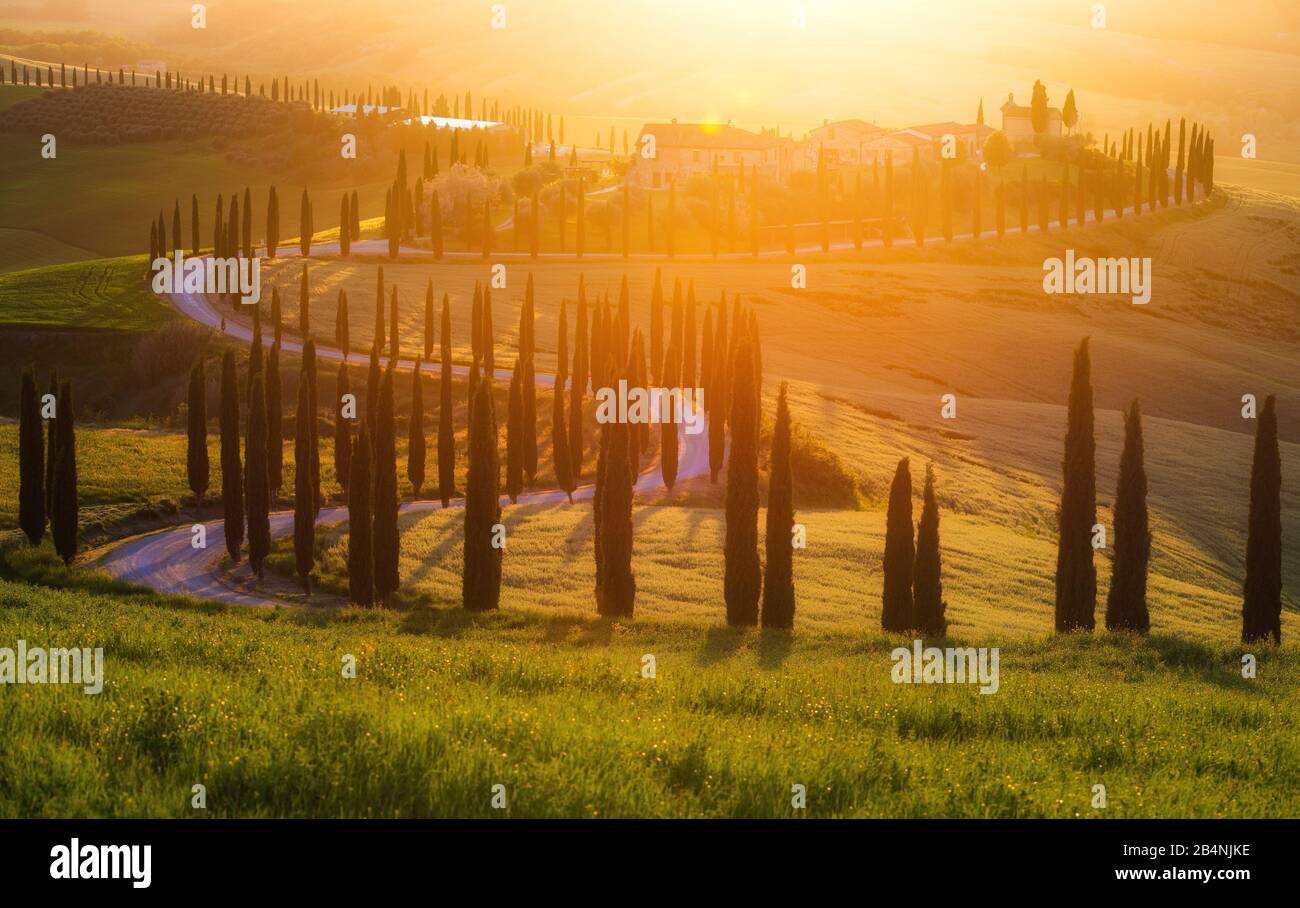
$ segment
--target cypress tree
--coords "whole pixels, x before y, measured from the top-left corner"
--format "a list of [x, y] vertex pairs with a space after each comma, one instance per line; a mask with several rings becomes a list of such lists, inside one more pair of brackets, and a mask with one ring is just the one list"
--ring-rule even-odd
[[[629, 376], [630, 384], [637, 387], [649, 387], [647, 360], [644, 335], [639, 328], [634, 333], [630, 357], [635, 373]], [[639, 454], [648, 452], [650, 444], [649, 427], [646, 423], [636, 423], [632, 428], [634, 443], [630, 457], [631, 468], [634, 476], [639, 473]]]
[[1114, 511], [1114, 558], [1105, 618], [1107, 630], [1131, 630], [1146, 634], [1150, 628], [1146, 597], [1148, 566], [1152, 539], [1146, 502], [1147, 482], [1144, 466], [1143, 436], [1139, 402], [1134, 400], [1125, 416], [1125, 439], [1120, 461], [1118, 483]]
[[310, 437], [310, 462], [314, 509], [318, 514], [321, 504], [320, 465], [318, 411], [319, 403], [316, 354], [313, 340], [307, 340], [303, 347], [303, 371], [308, 382], [309, 406], [308, 416]]
[[350, 214], [351, 216], [349, 195], [345, 192], [341, 198], [340, 211], [339, 243], [340, 255], [346, 258], [350, 253], [351, 233]]
[[240, 408], [234, 351], [227, 348], [223, 358], [221, 390], [220, 433], [222, 480], [222, 497], [225, 541], [230, 558], [237, 563], [240, 559], [244, 533], [244, 516], [242, 470], [239, 444]]
[[793, 576], [793, 478], [791, 458], [791, 421], [788, 407], [786, 382], [782, 382], [778, 395], [776, 418], [771, 442], [769, 486], [765, 544], [766, 553], [765, 576], [763, 583], [761, 621], [763, 627], [792, 629], [795, 607]]
[[266, 219], [266, 238], [267, 254], [269, 258], [274, 259], [276, 255], [279, 239], [279, 209], [277, 193], [275, 186], [271, 186], [268, 195], [268, 203]]
[[380, 387], [374, 449], [375, 497], [373, 505], [374, 521], [373, 540], [376, 598], [386, 607], [391, 606], [392, 596], [399, 586], [399, 553], [400, 543], [397, 525], [398, 509], [394, 403], [393, 369], [391, 365], [385, 370]]
[[462, 600], [464, 608], [473, 611], [493, 610], [499, 607], [502, 550], [493, 547], [494, 526], [500, 521], [501, 513], [498, 488], [499, 469], [496, 425], [490, 382], [484, 381], [477, 387], [472, 405], [469, 462], [465, 500], [464, 537], [464, 568], [462, 578]]
[[344, 414], [344, 397], [351, 393], [348, 366], [346, 362], [340, 364], [336, 384], [335, 433], [334, 456], [336, 478], [346, 494], [351, 473], [352, 441], [350, 421]]
[[561, 302], [557, 343], [557, 358], [559, 363], [553, 389], [552, 430], [552, 453], [557, 486], [564, 491], [572, 504], [572, 492], [576, 486], [573, 480], [568, 434], [564, 406], [564, 389], [567, 367], [567, 328], [566, 301]]
[[[383, 266], [379, 265], [377, 273], [377, 283], [375, 307], [375, 321], [373, 346], [382, 352], [386, 338], [385, 319], [384, 312], [385, 308], [384, 304], [385, 296], [383, 282]], [[372, 444], [374, 439], [374, 433], [372, 427]]]
[[434, 190], [431, 197], [431, 235], [434, 258], [441, 259], [443, 255], [443, 231], [439, 197], [438, 191]]
[[276, 498], [283, 484], [283, 437], [282, 388], [279, 364], [279, 343], [272, 346], [267, 362], [266, 383], [268, 466], [268, 486], [272, 500]]
[[295, 436], [294, 550], [295, 554], [295, 570], [306, 594], [311, 595], [311, 575], [314, 565], [314, 546], [315, 526], [314, 493], [310, 469], [311, 445], [310, 425], [312, 413], [309, 392], [309, 383], [304, 369], [299, 378]]
[[[378, 439], [375, 422], [378, 409], [378, 397], [381, 380], [381, 374], [376, 347], [372, 345], [367, 377], [365, 419], [368, 425], [372, 446], [376, 446]], [[372, 455], [372, 471], [376, 468], [375, 461]]]
[[246, 429], [245, 452], [249, 561], [252, 570], [260, 579], [263, 575], [263, 562], [270, 550], [269, 491], [267, 468], [267, 420], [265, 396], [265, 376], [259, 372], [250, 379], [249, 412]]
[[408, 424], [408, 479], [413, 488], [413, 499], [419, 499], [422, 487], [425, 480], [426, 452], [426, 441], [424, 431], [424, 415], [421, 367], [421, 360], [417, 359], [412, 373], [411, 414]]
[[398, 311], [398, 298], [396, 282], [390, 289], [389, 330], [390, 350], [389, 354], [390, 365], [395, 366], [400, 359], [400, 351]]
[[692, 280], [688, 286], [684, 325], [684, 333], [682, 351], [682, 369], [680, 380], [683, 388], [696, 388], [697, 370], [696, 337], [696, 303]]
[[300, 209], [300, 253], [304, 258], [309, 256], [314, 232], [311, 205], [307, 189], [305, 187], [302, 194]]
[[1059, 510], [1059, 534], [1056, 584], [1055, 625], [1058, 632], [1080, 629], [1092, 630], [1095, 622], [1096, 578], [1092, 545], [1093, 528], [1096, 524], [1094, 419], [1090, 369], [1089, 340], [1085, 338], [1075, 353], [1073, 375], [1069, 399], [1063, 468], [1064, 482]]
[[928, 463], [923, 496], [923, 508], [918, 528], [912, 581], [916, 628], [923, 636], [941, 637], [945, 635], [947, 626], [946, 609], [942, 588], [939, 529], [940, 521], [936, 495], [933, 465]]
[[424, 312], [424, 334], [423, 355], [424, 361], [432, 361], [432, 356], [435, 340], [434, 292], [431, 277], [427, 282]]
[[711, 308], [706, 305], [700, 352], [700, 384], [704, 391], [703, 405], [706, 412], [712, 412], [712, 398], [714, 393], [712, 382], [713, 327]]
[[1271, 637], [1277, 645], [1281, 640], [1281, 466], [1274, 395], [1268, 395], [1258, 417], [1251, 474], [1246, 569], [1242, 615], [1242, 643], [1250, 643]]
[[300, 279], [299, 322], [299, 335], [304, 342], [310, 338], [310, 306], [308, 269], [305, 263], [302, 268]]
[[[242, 241], [243, 258], [252, 260], [254, 247], [252, 232], [252, 207], [250, 190], [246, 187], [243, 198]], [[179, 207], [176, 212], [174, 236], [178, 247], [180, 246], [180, 236]]]
[[914, 555], [910, 467], [908, 457], [899, 461], [891, 486], [888, 504], [884, 554], [883, 558], [882, 627], [885, 631], [899, 633], [913, 630], [917, 625], [913, 597]]
[[521, 389], [522, 405], [522, 452], [524, 473], [530, 483], [535, 479], [538, 465], [537, 406], [535, 359], [536, 348], [535, 335], [535, 310], [533, 280], [531, 272], [528, 281], [524, 305], [521, 311], [520, 340], [522, 363]]
[[[38, 545], [44, 534], [46, 521], [44, 478], [45, 445], [40, 420], [40, 408], [33, 371], [29, 368], [22, 373], [20, 393], [19, 468], [19, 524], [32, 547]], [[50, 450], [51, 458], [57, 452]]]
[[484, 373], [484, 378], [490, 386], [495, 376], [493, 312], [490, 287], [484, 287], [483, 294], [483, 305], [481, 326]]
[[217, 257], [225, 257], [225, 244], [226, 230], [224, 224], [225, 211], [223, 197], [219, 194], [216, 200], [214, 217], [213, 234], [213, 254]]
[[630, 426], [626, 423], [614, 423], [603, 427], [609, 438], [605, 459], [600, 508], [601, 553], [597, 608], [600, 615], [629, 618], [633, 616], [636, 585], [631, 565], [633, 545], [633, 478], [629, 468], [631, 441]]
[[1029, 215], [1028, 202], [1029, 188], [1027, 172], [1027, 165], [1022, 165], [1022, 177], [1020, 185], [1019, 210], [1019, 214], [1020, 232], [1022, 236], [1028, 234], [1029, 224]]
[[509, 387], [507, 422], [506, 492], [509, 496], [512, 503], [516, 503], [523, 484], [523, 412], [520, 363], [516, 357]]
[[78, 547], [78, 515], [79, 511], [76, 445], [71, 384], [65, 381], [61, 385], [58, 402], [57, 441], [53, 454], [55, 465], [52, 497], [51, 534], [55, 550], [68, 567], [76, 555]]
[[568, 417], [569, 450], [572, 478], [575, 485], [581, 479], [584, 451], [583, 414], [583, 402], [587, 383], [588, 361], [587, 316], [585, 295], [581, 275], [580, 277], [575, 334], [575, 348]]
[[187, 401], [187, 484], [195, 496], [196, 504], [201, 507], [203, 497], [209, 487], [209, 458], [207, 446], [206, 385], [204, 361], [200, 358], [191, 369]]
[[726, 535], [724, 591], [728, 624], [733, 626], [757, 624], [761, 574], [757, 549], [758, 489], [758, 424], [751, 343], [743, 337], [738, 344], [734, 365], [734, 388], [731, 397], [730, 423], [732, 428], [732, 443], [727, 467], [726, 510]]
[[272, 293], [271, 315], [274, 325], [274, 346], [280, 346], [282, 342], [283, 321], [282, 316], [282, 310], [278, 286], [272, 286]]
[[345, 289], [340, 287], [336, 311], [336, 345], [342, 353], [345, 364], [350, 354], [350, 342], [348, 301]]
[[[661, 475], [665, 488], [671, 492], [676, 480], [679, 463], [679, 427], [677, 422], [671, 420], [660, 423], [660, 457]], [[672, 389], [679, 387], [680, 360], [677, 356], [677, 343], [671, 342], [667, 352], [667, 373], [665, 377], [665, 387], [662, 393], [673, 394]], [[682, 407], [682, 398], [675, 394], [671, 406]]]
[[57, 414], [59, 387], [56, 370], [51, 369], [48, 394], [55, 405], [54, 414], [46, 419], [46, 435], [47, 441], [46, 448], [44, 493], [45, 497], [45, 509], [47, 518], [53, 521], [53, 504], [55, 473], [55, 464], [58, 440], [57, 429]]
[[711, 378], [713, 401], [709, 426], [709, 454], [711, 481], [716, 484], [724, 463], [725, 447], [725, 429], [729, 398], [728, 375], [726, 308], [724, 292], [719, 308], [714, 337], [714, 346], [711, 368]]
[[172, 220], [172, 235], [174, 247], [174, 251], [181, 251], [183, 246], [181, 223], [181, 215], [179, 205], [179, 199], [174, 199], [174, 206]]
[[654, 385], [662, 385], [664, 340], [663, 336], [663, 310], [664, 304], [661, 277], [661, 269], [656, 268], [651, 304], [651, 324], [650, 328], [651, 340], [650, 360], [651, 378]]
[[364, 421], [360, 426], [350, 466], [350, 476], [347, 484], [348, 498], [348, 531], [349, 539], [347, 564], [350, 601], [360, 605], [374, 605], [374, 560], [372, 530], [372, 507], [371, 442]]
[[448, 295], [444, 293], [441, 317], [441, 366], [438, 449], [439, 485], [439, 495], [443, 508], [447, 507], [455, 491], [455, 443], [453, 421], [451, 349], [451, 326]]

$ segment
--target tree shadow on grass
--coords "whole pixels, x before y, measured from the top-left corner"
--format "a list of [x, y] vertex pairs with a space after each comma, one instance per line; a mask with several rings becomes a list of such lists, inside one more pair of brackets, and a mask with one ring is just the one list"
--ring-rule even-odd
[[793, 635], [790, 631], [767, 628], [761, 631], [758, 648], [759, 657], [758, 661], [761, 668], [768, 670], [779, 669], [788, 657], [793, 646]]
[[705, 633], [704, 644], [697, 657], [697, 662], [701, 665], [712, 665], [733, 657], [743, 647], [748, 631], [744, 628], [714, 626], [707, 629]]
[[476, 627], [492, 619], [481, 613], [471, 612], [459, 607], [450, 605], [442, 608], [434, 607], [412, 609], [404, 614], [398, 626], [399, 633], [444, 638], [460, 638]]
[[606, 646], [611, 643], [614, 633], [615, 619], [600, 617], [586, 617], [574, 614], [560, 614], [546, 618], [543, 633], [544, 640], [549, 643], [582, 646]]

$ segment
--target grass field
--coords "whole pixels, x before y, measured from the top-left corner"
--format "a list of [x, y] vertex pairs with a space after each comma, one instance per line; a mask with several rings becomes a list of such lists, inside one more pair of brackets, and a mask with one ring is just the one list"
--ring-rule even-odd
[[[279, 610], [254, 613], [130, 594], [83, 574], [72, 591], [0, 581], [0, 641], [104, 647], [106, 686], [98, 697], [67, 686], [26, 686], [9, 691], [0, 715], [0, 816], [190, 816], [191, 785], [206, 785], [209, 816], [791, 816], [791, 784], [807, 786], [808, 816], [981, 817], [1293, 816], [1300, 808], [1294, 784], [1300, 753], [1288, 715], [1300, 675], [1295, 649], [1261, 651], [1259, 681], [1241, 680], [1237, 648], [1156, 636], [1145, 643], [1114, 635], [1001, 641], [999, 691], [983, 696], [972, 686], [913, 686], [891, 684], [889, 650], [907, 642], [866, 632], [772, 633], [727, 630], [716, 614], [711, 620], [607, 622], [584, 612], [514, 607], [480, 618], [447, 607], [401, 613]], [[6, 552], [5, 572], [62, 574], [42, 559]], [[493, 784], [506, 785], [508, 809], [489, 808]], [[1107, 786], [1107, 809], [1091, 808], [1092, 785]], [[639, 675], [644, 654], [655, 655], [656, 678]], [[346, 654], [356, 657], [356, 679], [341, 677]]]
[[140, 255], [36, 267], [0, 275], [0, 325], [12, 325], [129, 331], [155, 328], [176, 316], [175, 310], [164, 300], [154, 295], [145, 276], [146, 256]]

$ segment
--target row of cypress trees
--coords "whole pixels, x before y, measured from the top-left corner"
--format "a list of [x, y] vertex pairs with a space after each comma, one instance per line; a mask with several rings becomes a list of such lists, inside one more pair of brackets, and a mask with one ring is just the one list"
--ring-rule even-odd
[[[1093, 542], [1098, 535], [1095, 477], [1095, 448], [1090, 345], [1086, 337], [1075, 352], [1068, 407], [1063, 470], [1064, 482], [1060, 502], [1055, 617], [1057, 632], [1094, 629], [1097, 587]], [[1281, 643], [1281, 474], [1275, 398], [1269, 394], [1258, 414], [1250, 486], [1250, 498], [1242, 620], [1242, 641], [1248, 643], [1268, 638]], [[1147, 633], [1150, 626], [1146, 592], [1152, 538], [1146, 501], [1147, 484], [1140, 405], [1135, 399], [1125, 413], [1125, 431], [1114, 510], [1114, 556], [1105, 616], [1107, 629]]]
[[[243, 257], [251, 259], [258, 246], [253, 235], [251, 190], [247, 186], [243, 192], [242, 208], [238, 193], [232, 193], [228, 209], [221, 194], [216, 198], [211, 247], [202, 244], [198, 195], [191, 195], [189, 255], [194, 256], [207, 247], [219, 258]], [[183, 241], [180, 205], [178, 198], [174, 203], [169, 234], [164, 212], [160, 211], [157, 219], [150, 222], [149, 263], [160, 257], [170, 257], [176, 249], [186, 248]], [[342, 193], [340, 205], [340, 253], [345, 256], [350, 255], [350, 244], [360, 238], [360, 218], [357, 191]], [[275, 258], [280, 242], [280, 206], [276, 187], [272, 185], [268, 191], [264, 244], [268, 258]], [[314, 205], [305, 187], [300, 200], [299, 232], [299, 248], [303, 256], [309, 256], [314, 234]]]
[[881, 623], [884, 630], [894, 632], [916, 631], [928, 636], [943, 636], [946, 631], [946, 602], [943, 598], [939, 530], [940, 523], [933, 465], [927, 465], [923, 496], [923, 507], [914, 542], [912, 516], [912, 485], [909, 457], [899, 460], [891, 486], [888, 503], [884, 555]]
[[55, 551], [66, 565], [70, 565], [78, 550], [78, 525], [79, 513], [76, 439], [71, 382], [59, 383], [56, 372], [51, 372], [48, 394], [39, 399], [34, 370], [28, 367], [22, 374], [20, 382], [19, 469], [18, 507], [20, 527], [31, 546], [38, 546], [44, 536], [47, 518]]

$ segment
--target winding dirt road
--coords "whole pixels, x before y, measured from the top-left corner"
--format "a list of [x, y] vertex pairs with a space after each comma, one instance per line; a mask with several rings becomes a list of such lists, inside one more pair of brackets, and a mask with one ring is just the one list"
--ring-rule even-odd
[[[186, 523], [124, 540], [98, 559], [98, 566], [116, 577], [163, 592], [181, 594], [224, 603], [267, 607], [286, 604], [285, 600], [232, 585], [224, 573], [227, 564], [223, 520], [205, 522], [206, 547], [193, 548], [192, 524]], [[704, 475], [709, 469], [707, 416], [694, 436], [679, 425], [679, 481]], [[204, 295], [196, 294], [166, 295], [177, 309], [191, 319], [221, 331], [224, 317]], [[568, 503], [564, 492], [557, 489], [520, 494], [518, 505]], [[293, 511], [277, 511], [269, 517], [272, 540], [293, 533]], [[657, 459], [643, 470], [634, 487], [647, 493], [662, 483]], [[316, 525], [337, 525], [348, 519], [346, 506], [322, 507]], [[399, 513], [417, 513], [441, 508], [440, 500], [403, 501]], [[226, 321], [223, 330], [228, 337], [251, 342], [251, 327]], [[338, 348], [317, 346], [317, 359], [341, 362], [344, 356]], [[302, 353], [302, 339], [282, 334], [282, 350]], [[594, 486], [586, 483], [572, 493], [575, 504], [592, 498]], [[537, 373], [539, 387], [554, 387], [554, 375]], [[394, 367], [405, 372], [414, 368], [414, 361], [398, 359]], [[511, 370], [495, 369], [495, 380], [509, 382]], [[469, 368], [458, 364], [451, 369], [456, 376], [468, 376]], [[454, 499], [449, 506], [460, 507], [464, 499]], [[503, 495], [506, 516], [512, 506]], [[381, 364], [387, 367], [388, 357], [381, 357]]]

